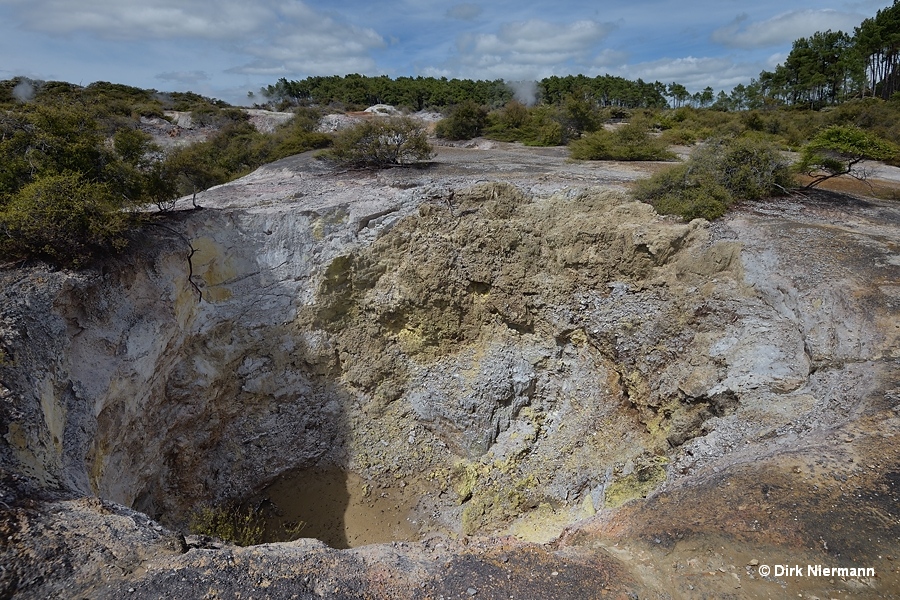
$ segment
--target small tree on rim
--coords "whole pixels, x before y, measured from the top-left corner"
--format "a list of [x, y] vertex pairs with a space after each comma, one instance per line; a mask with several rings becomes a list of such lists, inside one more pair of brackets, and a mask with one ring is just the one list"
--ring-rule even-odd
[[856, 127], [842, 126], [833, 126], [820, 131], [803, 149], [800, 160], [796, 166], [797, 171], [813, 178], [805, 187], [810, 189], [829, 179], [843, 175], [848, 175], [865, 182], [870, 172], [860, 166], [861, 162], [867, 160], [881, 161], [890, 159], [898, 153], [898, 149], [895, 145]]

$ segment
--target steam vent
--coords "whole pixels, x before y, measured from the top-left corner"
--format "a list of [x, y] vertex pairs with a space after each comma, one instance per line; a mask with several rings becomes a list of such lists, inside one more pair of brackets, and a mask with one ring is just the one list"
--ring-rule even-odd
[[[29, 263], [0, 269], [0, 596], [22, 598], [373, 598], [427, 599], [676, 598], [897, 598], [900, 583], [900, 203], [819, 193], [744, 204], [718, 221], [680, 222], [630, 198], [627, 187], [651, 167], [567, 162], [565, 149], [493, 143], [491, 147], [440, 147], [429, 169], [335, 171], [306, 153], [271, 164], [235, 181], [180, 202], [160, 227], [147, 227], [129, 252], [77, 272]], [[830, 576], [809, 574], [814, 566], [853, 569]], [[775, 572], [785, 565], [802, 568], [802, 577]]]

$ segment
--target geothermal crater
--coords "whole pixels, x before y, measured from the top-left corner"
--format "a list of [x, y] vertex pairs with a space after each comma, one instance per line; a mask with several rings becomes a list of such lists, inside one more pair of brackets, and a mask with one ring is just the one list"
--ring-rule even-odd
[[[270, 597], [455, 597], [473, 588], [480, 597], [602, 596], [607, 592], [678, 598], [741, 588], [752, 596], [778, 586], [744, 565], [767, 557], [866, 562], [879, 568], [878, 580], [783, 582], [789, 592], [882, 594], [900, 582], [886, 558], [900, 537], [896, 500], [900, 274], [900, 209], [893, 203], [822, 196], [751, 204], [716, 224], [674, 222], [629, 199], [623, 188], [639, 174], [631, 166], [569, 164], [557, 152], [504, 145], [489, 150], [442, 148], [430, 169], [335, 174], [305, 155], [285, 160], [197, 196], [202, 210], [185, 210], [143, 233], [132, 254], [77, 273], [35, 267], [3, 270], [1, 382], [5, 589], [30, 597], [77, 594], [94, 597], [230, 594], [266, 589]], [[266, 540], [301, 540], [245, 549], [181, 535], [200, 506], [254, 507], [267, 517]], [[842, 513], [855, 515], [853, 532], [840, 528]]]

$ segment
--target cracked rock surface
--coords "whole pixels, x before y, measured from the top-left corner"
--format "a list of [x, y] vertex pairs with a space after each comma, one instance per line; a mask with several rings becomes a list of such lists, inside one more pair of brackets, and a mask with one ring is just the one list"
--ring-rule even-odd
[[[568, 163], [562, 150], [498, 144], [492, 148], [442, 148], [429, 168], [336, 173], [306, 154], [286, 159], [196, 197], [204, 209], [179, 211], [143, 233], [131, 253], [77, 273], [34, 266], [0, 271], [0, 465], [3, 469], [0, 534], [2, 592], [23, 597], [518, 598], [575, 597], [747, 597], [847, 593], [886, 598], [900, 587], [895, 555], [900, 544], [900, 450], [900, 205], [823, 194], [745, 204], [717, 223], [673, 221], [628, 198], [627, 184], [644, 174], [634, 165]], [[345, 485], [333, 507], [342, 550], [308, 539], [243, 548], [182, 538], [193, 509], [226, 501], [279, 502], [272, 489], [324, 472], [340, 475]], [[766, 580], [750, 561], [874, 567], [877, 578]], [[368, 530], [388, 513], [401, 529]]]

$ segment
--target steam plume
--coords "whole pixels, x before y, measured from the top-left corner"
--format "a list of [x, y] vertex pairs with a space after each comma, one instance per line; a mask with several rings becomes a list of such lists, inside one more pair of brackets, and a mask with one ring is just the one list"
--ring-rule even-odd
[[23, 80], [14, 87], [12, 91], [12, 94], [17, 101], [24, 103], [29, 101], [35, 96], [35, 88], [29, 81]]
[[523, 104], [527, 106], [534, 106], [537, 102], [537, 83], [534, 81], [522, 80], [524, 81], [507, 81], [506, 84], [513, 90], [515, 99]]

